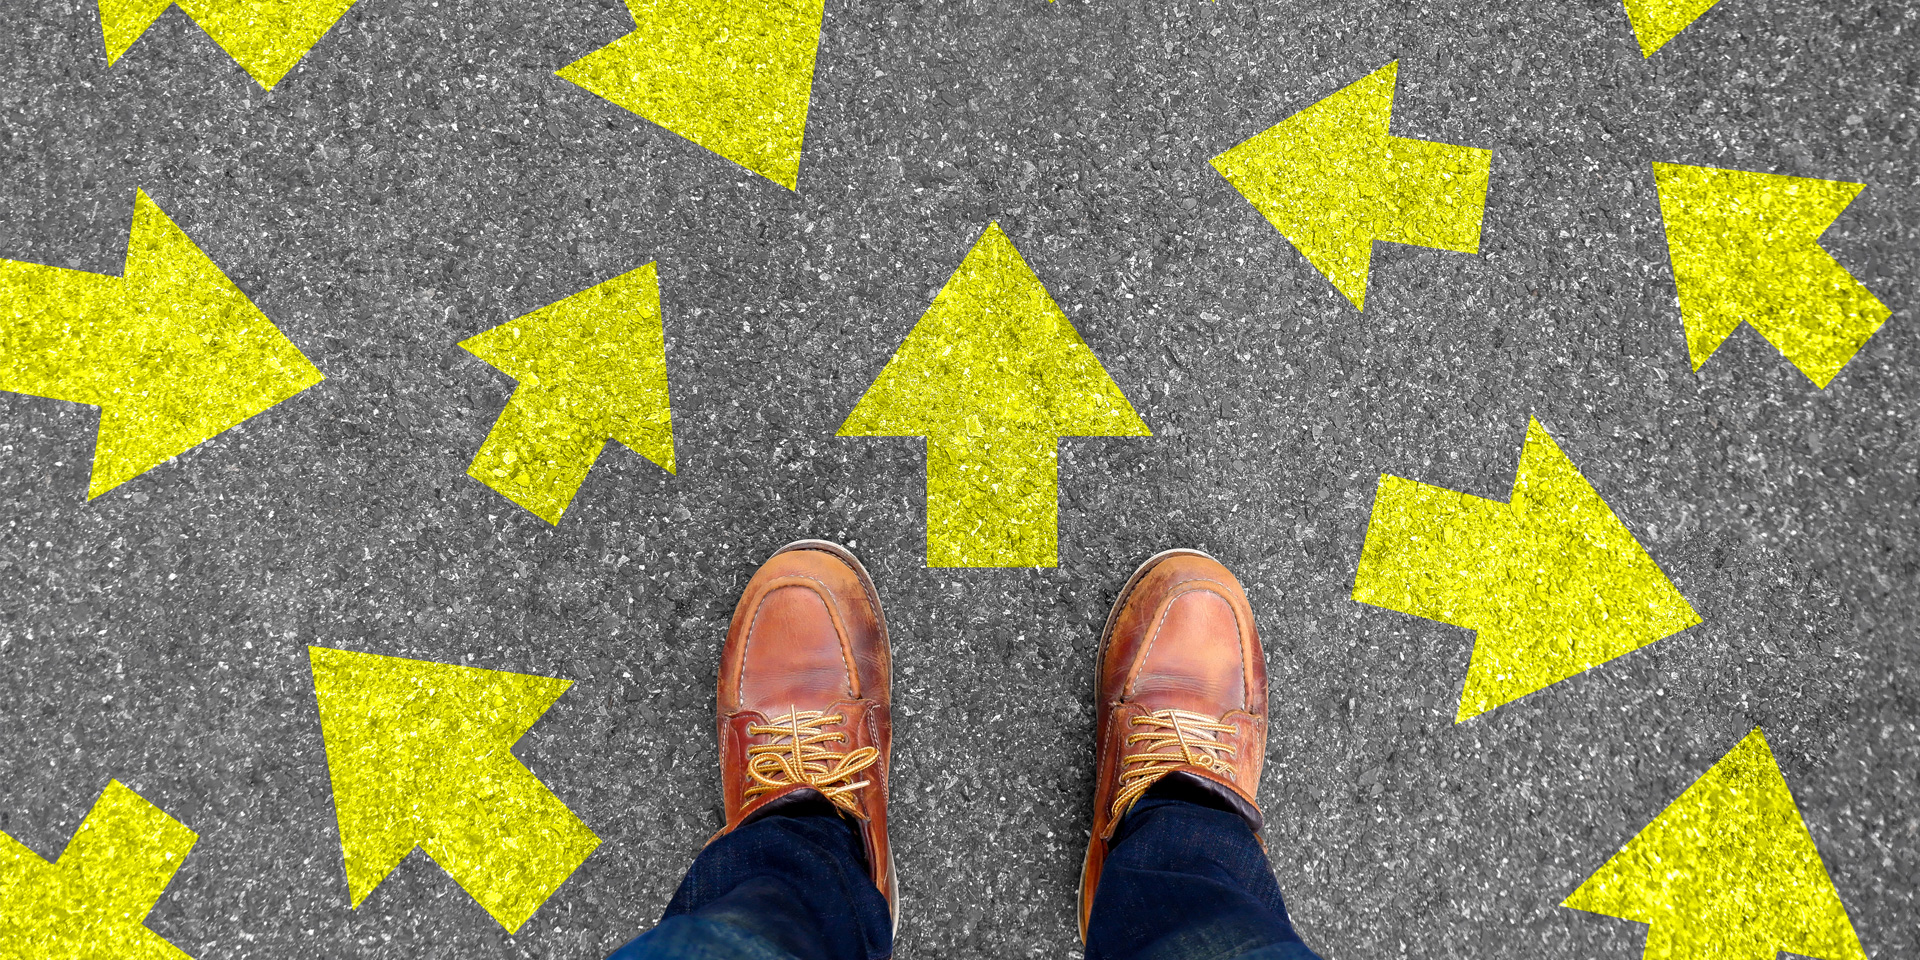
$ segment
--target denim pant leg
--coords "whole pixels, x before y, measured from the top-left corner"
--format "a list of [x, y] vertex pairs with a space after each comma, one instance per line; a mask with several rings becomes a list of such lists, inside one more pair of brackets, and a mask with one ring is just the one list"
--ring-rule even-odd
[[1265, 851], [1247, 822], [1235, 813], [1173, 797], [1158, 788], [1138, 801], [1121, 824], [1105, 864], [1091, 912], [1087, 940], [1086, 960], [1319, 960], [1295, 934]]
[[669, 904], [660, 924], [624, 946], [608, 960], [883, 960], [891, 954], [892, 921], [887, 903], [868, 874], [864, 846], [856, 827], [824, 800], [756, 819], [709, 844], [698, 856]]

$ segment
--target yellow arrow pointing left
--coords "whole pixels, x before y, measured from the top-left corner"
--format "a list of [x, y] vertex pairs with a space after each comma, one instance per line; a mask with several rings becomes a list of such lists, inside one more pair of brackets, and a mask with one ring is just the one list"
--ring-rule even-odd
[[1373, 242], [1384, 241], [1471, 253], [1478, 252], [1491, 163], [1491, 151], [1389, 135], [1397, 78], [1397, 60], [1213, 158], [1211, 165], [1359, 309], [1364, 309]]
[[509, 932], [517, 931], [599, 844], [599, 840], [510, 750], [570, 685], [571, 681], [314, 647], [309, 650], [352, 907], [356, 908], [417, 846], [430, 856]]
[[348, 10], [357, 0], [99, 0], [103, 38], [110, 66], [171, 6], [177, 5], [194, 20], [265, 89], [271, 90]]
[[7, 835], [0, 833], [0, 960], [93, 960], [110, 956], [119, 960], [188, 960], [188, 955], [144, 926], [143, 922], [197, 841], [196, 834], [119, 782], [111, 780], [56, 862], [49, 863]]
[[136, 200], [124, 275], [116, 277], [0, 259], [0, 389], [102, 407], [88, 498], [97, 496], [323, 380], [321, 373], [142, 191]]

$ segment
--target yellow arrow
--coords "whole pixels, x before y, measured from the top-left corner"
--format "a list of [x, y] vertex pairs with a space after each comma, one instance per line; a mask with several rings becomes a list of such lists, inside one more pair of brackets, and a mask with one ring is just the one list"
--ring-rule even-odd
[[1490, 169], [1491, 151], [1394, 136], [1388, 133], [1396, 87], [1397, 60], [1213, 158], [1213, 167], [1359, 309], [1364, 309], [1372, 247], [1375, 240], [1472, 253], [1478, 252]]
[[1623, 0], [1644, 59], [1649, 57], [1720, 0]]
[[347, 11], [356, 0], [99, 0], [103, 37], [109, 64], [115, 63], [170, 6], [178, 6], [197, 23], [261, 86], [270, 91]]
[[1693, 367], [1697, 371], [1742, 321], [1749, 323], [1823, 390], [1888, 318], [1890, 311], [1818, 244], [1820, 236], [1862, 189], [1862, 184], [1661, 163], [1653, 163], [1676, 286]]
[[461, 347], [520, 382], [468, 470], [469, 474], [551, 524], [557, 524], [610, 438], [674, 473], [675, 463], [662, 319], [655, 264], [651, 263], [463, 341]]
[[9, 836], [0, 833], [0, 960], [186, 960], [189, 956], [143, 925], [145, 919], [197, 841], [197, 835], [117, 781], [111, 780], [56, 862], [47, 862]]
[[935, 567], [1053, 566], [1057, 564], [1057, 440], [1063, 436], [1143, 436], [1151, 434], [1117, 386], [997, 224], [988, 226], [840, 429], [838, 436], [921, 436], [927, 439], [928, 563]]
[[1755, 729], [1564, 901], [1564, 906], [1650, 925], [1643, 956], [1650, 960], [1773, 960], [1782, 952], [1825, 960], [1867, 960], [1847, 913], [1760, 728]]
[[1386, 475], [1380, 479], [1353, 592], [1354, 600], [1478, 631], [1455, 722], [1505, 704], [1700, 622], [1690, 605], [1538, 423], [1531, 420], [1509, 504]]
[[599, 840], [510, 750], [570, 685], [571, 681], [314, 647], [309, 650], [352, 907], [356, 908], [418, 846], [510, 932], [517, 931], [599, 844]]
[[817, 50], [823, 22], [824, 0], [625, 0], [637, 26], [633, 32], [559, 70], [557, 75], [749, 170], [792, 189], [796, 188]]
[[121, 278], [0, 259], [0, 389], [102, 407], [88, 498], [97, 496], [323, 380], [321, 373], [142, 191], [137, 195], [124, 274]]

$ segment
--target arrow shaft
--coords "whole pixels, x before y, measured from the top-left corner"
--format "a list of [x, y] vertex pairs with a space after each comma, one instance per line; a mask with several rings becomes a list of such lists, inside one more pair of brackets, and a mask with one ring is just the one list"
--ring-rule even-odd
[[1478, 252], [1490, 170], [1491, 151], [1389, 135], [1374, 138], [1366, 166], [1374, 172], [1370, 178], [1356, 183], [1355, 207], [1377, 240], [1470, 253]]
[[550, 523], [557, 523], [588, 474], [608, 439], [597, 425], [568, 413], [565, 398], [550, 391], [524, 386], [516, 389], [470, 466], [467, 473]]
[[103, 404], [111, 389], [106, 372], [119, 366], [111, 350], [99, 344], [102, 322], [124, 311], [124, 281], [109, 276], [15, 261], [0, 261], [0, 389], [80, 403]]
[[928, 563], [932, 567], [1054, 566], [1057, 562], [1058, 470], [1056, 437], [1000, 433], [985, 436], [928, 438], [927, 445], [927, 517]]

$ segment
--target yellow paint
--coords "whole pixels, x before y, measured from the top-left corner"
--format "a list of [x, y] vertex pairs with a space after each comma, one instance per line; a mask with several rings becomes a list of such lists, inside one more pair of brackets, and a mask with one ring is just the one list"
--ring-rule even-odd
[[1720, 0], [1623, 0], [1644, 59], [1649, 57]]
[[1699, 617], [1622, 523], [1536, 421], [1531, 420], [1509, 504], [1390, 476], [1381, 476], [1353, 591], [1354, 600], [1478, 631], [1455, 722], [1476, 716], [1700, 622]]
[[99, 406], [101, 412], [88, 497], [93, 498], [248, 419], [323, 379], [319, 371], [142, 191], [136, 201], [123, 277], [114, 277], [0, 259], [0, 389]]
[[1396, 87], [1397, 60], [1212, 159], [1213, 167], [1359, 309], [1364, 309], [1372, 247], [1376, 240], [1470, 253], [1478, 253], [1491, 161], [1491, 151], [1394, 136], [1388, 133]]
[[1824, 960], [1867, 960], [1844, 907], [1761, 730], [1756, 728], [1568, 898], [1564, 906], [1650, 925], [1644, 953], [1647, 960], [1773, 960], [1782, 952]]
[[824, 11], [824, 0], [625, 0], [637, 26], [634, 31], [558, 71], [559, 76], [749, 170], [795, 190]]
[[1064, 436], [1145, 436], [1151, 433], [997, 223], [989, 225], [839, 430], [839, 436], [922, 436], [928, 439], [928, 563], [934, 567], [1056, 566], [1057, 562], [1057, 438]]
[[557, 525], [609, 438], [617, 441], [673, 473], [675, 464], [662, 319], [655, 264], [651, 263], [463, 341], [462, 347], [520, 382], [467, 472], [549, 523]]
[[197, 841], [197, 835], [117, 781], [111, 781], [56, 861], [50, 863], [10, 837], [0, 833], [0, 960], [187, 960], [188, 955], [143, 925], [144, 921]]
[[1743, 321], [1750, 324], [1823, 390], [1889, 317], [1890, 311], [1818, 244], [1820, 236], [1863, 188], [1862, 184], [1671, 164], [1653, 163], [1691, 362], [1696, 371]]
[[599, 840], [512, 752], [512, 747], [570, 685], [571, 681], [314, 647], [309, 650], [352, 907], [356, 908], [418, 846], [510, 932], [517, 931], [599, 844]]
[[356, 0], [98, 0], [108, 64], [114, 64], [169, 6], [177, 5], [231, 56], [262, 87], [270, 91], [347, 11]]

